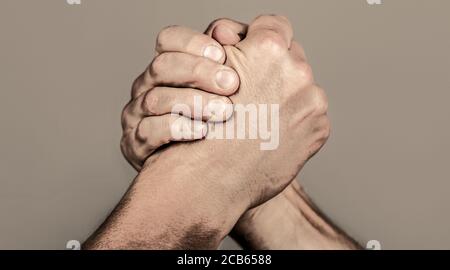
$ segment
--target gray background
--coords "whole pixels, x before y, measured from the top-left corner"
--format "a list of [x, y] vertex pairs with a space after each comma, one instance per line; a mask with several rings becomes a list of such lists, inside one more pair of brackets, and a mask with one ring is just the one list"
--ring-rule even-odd
[[[327, 0], [291, 1], [153, 1], [83, 0], [80, 6], [70, 6], [64, 1], [1, 0], [0, 5], [0, 119], [1, 126], [0, 159], [0, 249], [64, 249], [68, 239], [84, 240], [102, 221], [124, 193], [135, 173], [122, 157], [118, 145], [121, 134], [119, 119], [121, 109], [128, 100], [131, 82], [142, 71], [152, 58], [154, 41], [159, 29], [167, 25], [180, 24], [202, 30], [216, 17], [227, 17], [247, 21], [261, 13], [277, 13], [287, 15], [294, 25], [296, 37], [305, 47], [317, 79], [329, 95], [333, 134], [326, 147], [301, 173], [300, 180], [317, 204], [339, 225], [363, 244], [370, 239], [380, 240], [383, 249], [450, 248], [449, 145], [450, 52], [450, 0], [383, 0], [383, 5], [371, 6], [364, 0], [331, 1]], [[223, 247], [229, 248], [234, 246], [228, 239]]]

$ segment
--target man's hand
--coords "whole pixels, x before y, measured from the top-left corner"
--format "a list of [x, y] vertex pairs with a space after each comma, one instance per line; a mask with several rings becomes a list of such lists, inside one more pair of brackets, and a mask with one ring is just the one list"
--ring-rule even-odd
[[[359, 248], [358, 244], [336, 227], [332, 226], [329, 221], [325, 221], [301, 187], [296, 181], [293, 181], [283, 192], [263, 204], [246, 211], [241, 217], [232, 232], [232, 237], [244, 247], [252, 249], [338, 249]], [[247, 32], [248, 25], [228, 19], [219, 19], [210, 24], [206, 32], [222, 45], [227, 45], [234, 46], [244, 38]], [[304, 56], [303, 48], [299, 48], [302, 52]]]
[[[144, 161], [158, 148], [170, 142], [177, 141], [190, 141], [205, 138], [207, 131], [207, 126], [203, 121], [224, 121], [231, 116], [231, 101], [226, 96], [234, 93], [239, 85], [239, 79], [235, 71], [222, 64], [225, 60], [225, 53], [221, 45], [208, 36], [180, 26], [171, 26], [162, 30], [157, 38], [156, 49], [157, 55], [148, 67], [135, 81], [132, 88], [132, 99], [123, 110], [122, 119], [123, 135], [121, 143], [122, 152], [135, 169], [140, 170]], [[200, 97], [202, 102], [200, 110], [203, 114], [197, 115], [188, 112], [180, 111], [180, 115], [171, 114], [173, 107], [179, 104], [187, 105], [191, 112], [197, 110], [194, 97]], [[174, 136], [173, 129], [180, 130], [182, 136]]]
[[[235, 69], [241, 78], [241, 85], [238, 93], [230, 97], [235, 104], [278, 104], [280, 108], [279, 120], [280, 134], [280, 146], [274, 151], [260, 151], [259, 140], [205, 140], [190, 144], [177, 144], [148, 158], [142, 170], [122, 202], [100, 230], [85, 244], [86, 248], [214, 248], [230, 231], [245, 211], [266, 201], [275, 196], [288, 186], [308, 159], [325, 143], [329, 133], [329, 124], [326, 115], [326, 101], [323, 91], [314, 84], [311, 71], [305, 60], [303, 51], [299, 45], [292, 41], [292, 30], [286, 18], [271, 16], [260, 16], [249, 26], [246, 38], [234, 46], [226, 46], [227, 64]], [[161, 82], [169, 82], [162, 80], [149, 80], [149, 75], [144, 74], [134, 88], [135, 97]], [[298, 215], [296, 221], [304, 221], [312, 215]], [[229, 127], [236, 123], [229, 121], [222, 125]], [[301, 205], [305, 200], [296, 200], [296, 205]], [[298, 207], [299, 213], [309, 209]], [[127, 130], [137, 130], [135, 124]], [[151, 155], [151, 151], [141, 151]], [[212, 128], [222, 124], [213, 124]]]
[[[287, 209], [293, 193], [289, 191], [295, 190], [293, 183], [277, 197], [246, 212], [241, 218], [233, 231], [233, 236], [244, 246], [254, 248], [299, 248], [298, 241], [289, 234], [284, 237], [278, 233], [276, 237], [267, 228], [284, 226], [290, 224]], [[158, 37], [157, 46], [158, 53], [169, 53], [165, 49], [177, 47], [178, 52], [188, 54], [193, 51], [197, 56], [212, 44], [216, 48], [214, 41], [202, 35], [187, 28], [179, 27], [169, 27], [164, 29]], [[227, 45], [234, 46], [245, 37], [248, 26], [228, 19], [220, 19], [215, 21], [208, 27], [206, 34], [212, 37], [221, 45]], [[168, 111], [163, 104], [152, 102], [152, 108], [148, 108], [149, 103], [145, 101], [155, 88], [153, 88], [130, 102], [124, 110], [125, 127], [130, 126], [128, 119], [133, 119], [133, 112], [137, 112], [137, 117], [141, 117], [140, 122], [147, 117], [143, 110], [152, 110], [156, 112]], [[134, 153], [145, 146], [142, 142], [129, 135], [125, 130], [122, 148], [126, 158], [139, 169], [147, 157], [152, 153], [147, 150], [142, 156]], [[184, 91], [180, 97], [173, 97], [174, 88], [166, 88], [164, 92], [157, 88], [155, 90], [160, 93], [158, 100], [170, 100], [169, 104], [173, 106], [178, 101], [193, 107], [194, 95], [201, 92]], [[167, 131], [170, 121], [165, 127], [166, 131], [161, 132], [161, 126], [154, 126], [154, 130], [146, 129], [140, 132], [145, 132], [146, 142], [160, 142], [146, 148], [151, 151], [167, 141], [166, 136], [170, 133]], [[192, 58], [193, 63], [184, 63], [183, 67], [179, 65], [170, 67], [171, 73], [179, 74], [185, 66], [195, 66], [197, 58]], [[204, 74], [195, 79], [199, 81], [198, 85], [206, 85], [213, 79], [206, 76], [214, 74]], [[223, 62], [224, 51], [217, 50], [215, 57], [208, 57], [214, 61]], [[177, 80], [175, 77], [172, 81], [167, 80], [166, 85], [177, 85]], [[142, 74], [135, 82], [133, 89], [137, 87], [142, 80]], [[179, 36], [183, 36], [185, 40], [190, 40], [184, 43], [185, 47], [181, 46]], [[192, 43], [196, 44], [197, 50], [193, 50], [188, 46]], [[191, 139], [196, 139], [205, 134], [200, 133], [197, 138], [195, 132]], [[201, 89], [208, 92], [214, 92], [216, 89]], [[210, 99], [218, 97], [211, 95]], [[151, 119], [161, 119], [155, 116]], [[279, 217], [273, 219], [274, 214]], [[180, 88], [187, 85], [178, 85]], [[129, 109], [136, 106], [138, 109]], [[152, 64], [147, 71], [151, 69]]]
[[[148, 82], [146, 88], [154, 87], [142, 93], [137, 93], [138, 97], [133, 99], [126, 107], [123, 114], [124, 124], [124, 136], [122, 142], [122, 148], [126, 158], [138, 169], [148, 156], [152, 155], [153, 150], [174, 138], [170, 136], [170, 125], [181, 116], [166, 115], [157, 117], [157, 115], [170, 113], [170, 106], [174, 106], [176, 102], [186, 104], [193, 109], [194, 96], [201, 94], [209, 100], [218, 100], [217, 96], [190, 89], [176, 88], [162, 88], [161, 86], [177, 85], [181, 87], [188, 87], [177, 77], [166, 79], [164, 84], [155, 88], [154, 84]], [[211, 46], [216, 53], [208, 58], [223, 64], [224, 56], [224, 51], [219, 50], [214, 41], [201, 34], [184, 27], [173, 26], [164, 29], [158, 36], [156, 51], [161, 54], [170, 53], [169, 49], [174, 48], [180, 53], [195, 56], [205, 56], [203, 52], [207, 52]], [[286, 196], [278, 196], [278, 198], [267, 202], [264, 206], [260, 206], [248, 211], [240, 220], [234, 231], [234, 235], [242, 235], [238, 241], [249, 247], [252, 243], [242, 243], [242, 239], [251, 232], [256, 232], [271, 220], [271, 212], [260, 209], [271, 209], [275, 211], [282, 203], [281, 199]], [[248, 26], [228, 19], [220, 19], [212, 23], [205, 33], [212, 37], [221, 45], [236, 45], [246, 34]], [[196, 57], [189, 58], [185, 56], [183, 66], [166, 64], [167, 73], [174, 74], [186, 73], [186, 67], [195, 67], [200, 58]], [[208, 83], [214, 80], [214, 74], [208, 73], [198, 74], [192, 71], [188, 74], [199, 75], [183, 81], [198, 81], [197, 85], [205, 86], [201, 89], [210, 92], [218, 92], [215, 88], [210, 89], [206, 86], [212, 84]], [[154, 62], [162, 61], [158, 55], [149, 67], [135, 82], [133, 89], [142, 87], [143, 78], [150, 70], [154, 70]], [[193, 129], [192, 135], [184, 138], [200, 139], [205, 135], [207, 129], [202, 129], [197, 135]], [[271, 238], [269, 233], [257, 236], [253, 233], [253, 237], [258, 239], [257, 243], [266, 242], [262, 239]], [[152, 124], [143, 130], [142, 123], [166, 121], [165, 125], [158, 125]], [[164, 100], [167, 102], [148, 102], [157, 94], [157, 100]], [[145, 137], [145, 141], [137, 140], [133, 133], [140, 134], [141, 139]], [[192, 122], [191, 126], [205, 127], [203, 125]], [[153, 117], [149, 117], [148, 111], [154, 112]], [[203, 120], [210, 120], [207, 115], [203, 115]], [[143, 154], [137, 154], [141, 149], [145, 149]], [[229, 99], [225, 99], [221, 102], [225, 105]], [[139, 123], [137, 128], [127, 128], [135, 125]], [[156, 77], [151, 81], [159, 81]], [[181, 117], [185, 122], [189, 119]], [[137, 122], [132, 120], [140, 117]], [[193, 43], [195, 48], [191, 48]], [[131, 129], [131, 133], [126, 131]]]
[[[255, 195], [253, 207], [279, 193], [296, 175], [307, 159], [320, 149], [329, 135], [329, 123], [326, 115], [327, 103], [323, 91], [314, 84], [312, 73], [301, 46], [293, 40], [292, 27], [286, 18], [274, 16], [261, 16], [255, 20], [247, 31], [247, 26], [229, 20], [215, 21], [207, 32], [223, 44], [236, 45], [227, 47], [228, 64], [240, 71], [243, 81], [240, 92], [230, 98], [238, 104], [278, 104], [282, 110], [279, 120], [282, 134], [280, 149], [265, 152], [254, 146], [256, 141], [246, 140], [241, 149], [229, 156], [236, 156], [248, 149], [256, 156], [264, 156], [264, 160], [255, 166], [273, 169], [269, 174], [279, 172], [280, 179], [264, 182], [276, 185], [272, 187], [261, 187], [269, 193], [260, 201], [259, 195]], [[212, 62], [201, 57], [209, 45], [219, 50], [222, 46], [212, 39], [183, 27], [168, 27], [160, 33], [157, 43], [157, 51], [162, 54], [157, 56], [144, 74], [137, 79], [133, 87], [133, 99], [124, 111], [124, 135], [121, 148], [128, 159], [137, 169], [156, 148], [172, 140], [169, 125], [181, 121], [173, 121], [180, 116], [166, 115], [176, 103], [187, 103], [192, 109], [194, 95], [207, 96], [206, 100], [218, 99], [217, 95], [210, 95], [198, 90], [173, 88], [167, 89], [160, 86], [172, 86], [187, 87], [189, 82], [196, 81], [195, 87], [220, 94], [231, 94], [238, 87], [236, 81], [227, 92], [210, 82], [216, 78], [216, 71], [226, 69], [218, 65], [211, 67], [214, 73], [202, 67], [208, 65], [212, 66]], [[284, 155], [291, 158], [292, 162], [282, 162], [286, 169], [273, 168], [278, 159]], [[206, 129], [201, 129], [199, 133], [193, 132], [193, 139], [202, 139], [206, 134]], [[215, 60], [222, 62], [226, 57], [221, 50]], [[146, 117], [150, 115], [165, 115], [162, 117]], [[247, 34], [245, 39], [241, 41], [242, 34]], [[157, 103], [162, 100], [167, 101], [162, 104]], [[192, 124], [192, 126], [204, 127], [205, 126]], [[166, 121], [162, 126], [159, 121]], [[239, 179], [243, 182], [252, 180]], [[269, 156], [273, 163], [269, 164]], [[222, 100], [226, 105], [227, 99]]]
[[[281, 192], [294, 178], [307, 160], [322, 147], [329, 135], [329, 123], [327, 115], [327, 103], [325, 95], [322, 89], [315, 85], [310, 67], [299, 44], [292, 40], [292, 29], [287, 19], [276, 16], [260, 16], [249, 27], [245, 39], [233, 46], [225, 46], [227, 58], [226, 64], [235, 69], [239, 75], [241, 82], [239, 91], [234, 95], [230, 97], [234, 104], [240, 104], [244, 105], [255, 104], [279, 105], [280, 109], [279, 120], [280, 143], [277, 149], [270, 151], [260, 151], [261, 140], [209, 140], [203, 141], [192, 147], [192, 151], [200, 156], [199, 160], [214, 159], [215, 154], [206, 151], [213, 148], [222, 156], [228, 157], [226, 161], [215, 160], [214, 170], [225, 172], [232, 177], [227, 189], [234, 195], [247, 202], [249, 207], [257, 206]], [[216, 128], [219, 124], [210, 125], [210, 131]], [[231, 120], [222, 125], [235, 125]]]

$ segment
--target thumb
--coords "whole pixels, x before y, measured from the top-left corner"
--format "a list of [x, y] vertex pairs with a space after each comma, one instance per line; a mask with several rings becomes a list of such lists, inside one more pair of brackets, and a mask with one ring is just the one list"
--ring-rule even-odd
[[210, 36], [222, 45], [231, 45], [231, 46], [235, 45], [245, 38], [247, 31], [248, 25], [229, 19], [219, 19], [212, 22], [204, 33]]

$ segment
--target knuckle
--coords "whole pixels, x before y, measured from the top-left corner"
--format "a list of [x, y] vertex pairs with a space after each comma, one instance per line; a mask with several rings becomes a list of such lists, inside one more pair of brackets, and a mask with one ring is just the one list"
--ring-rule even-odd
[[131, 89], [131, 97], [133, 98], [138, 96], [142, 90], [142, 89], [146, 82], [145, 82], [148, 70], [146, 70], [150, 67], [146, 67], [148, 68], [143, 72], [133, 81]]
[[169, 39], [170, 41], [170, 35], [171, 37], [173, 32], [174, 34], [174, 30], [178, 28], [180, 26], [174, 25], [170, 25], [165, 27], [158, 33], [156, 41], [156, 46], [157, 50], [158, 50], [164, 47], [164, 45]]
[[136, 139], [140, 142], [147, 142], [147, 141], [149, 137], [149, 121], [142, 120], [138, 125], [138, 126], [136, 129]]
[[140, 85], [140, 77], [137, 78], [133, 81], [131, 89], [132, 91], [132, 95], [133, 95], [137, 92]]
[[322, 88], [315, 86], [312, 91], [313, 91], [313, 101], [312, 103], [313, 109], [316, 115], [323, 115], [327, 113], [328, 107], [328, 100], [324, 90]]
[[280, 54], [286, 51], [287, 51], [287, 46], [285, 40], [275, 31], [269, 29], [265, 30], [264, 30], [258, 41], [260, 49], [275, 54]]
[[331, 127], [330, 122], [328, 117], [324, 116], [324, 117], [317, 120], [316, 123], [314, 130], [314, 138], [311, 145], [310, 150], [311, 154], [314, 154], [322, 148], [325, 144], [329, 138], [331, 131]]
[[301, 76], [298, 76], [299, 80], [301, 80], [305, 85], [309, 85], [313, 84], [314, 80], [314, 78], [312, 68], [307, 62], [303, 61], [299, 61], [295, 63], [295, 68], [296, 72]]
[[266, 14], [262, 14], [257, 16], [256, 16], [253, 23], [266, 22], [273, 19], [274, 15]]
[[148, 114], [153, 115], [157, 115], [160, 113], [158, 104], [159, 102], [159, 98], [156, 91], [150, 90], [145, 95], [143, 99], [142, 106], [142, 110]]
[[124, 134], [121, 139], [120, 142], [120, 148], [122, 152], [126, 157], [128, 153], [127, 151], [128, 145], [126, 141], [127, 140], [127, 136]]
[[328, 139], [331, 135], [332, 130], [330, 122], [328, 120], [328, 122], [327, 126], [325, 130], [325, 134], [324, 136], [325, 140], [329, 140]]
[[291, 29], [292, 27], [290, 21], [287, 17], [283, 15], [270, 14], [266, 14], [264, 15], [260, 15], [255, 18], [254, 23], [260, 23], [268, 25], [276, 25], [290, 28]]
[[130, 156], [130, 154], [129, 147], [128, 147], [126, 135], [123, 135], [120, 142], [120, 149], [122, 153], [127, 160], [129, 160]]
[[135, 146], [131, 138], [131, 136], [129, 136], [129, 133], [123, 135], [120, 143], [120, 147], [121, 151], [127, 160], [131, 161], [132, 157], [136, 154], [134, 153], [135, 151], [134, 146]]
[[281, 22], [285, 24], [290, 24], [290, 21], [287, 16], [283, 15], [274, 15], [274, 18]]
[[213, 29], [219, 25], [226, 24], [231, 21], [229, 20], [231, 19], [225, 18], [219, 18], [217, 19], [216, 19], [212, 22], [210, 24], [207, 31], [209, 31]]
[[120, 147], [123, 154], [127, 159], [130, 159], [134, 154], [134, 145], [130, 135], [129, 137], [129, 134], [124, 134], [122, 137], [120, 144]]
[[138, 164], [142, 164], [145, 160], [149, 153], [147, 148], [145, 145], [141, 145], [137, 147], [133, 150], [133, 155], [135, 160]]
[[133, 97], [137, 97], [139, 94], [139, 89], [140, 88], [136, 87], [137, 88], [133, 87], [131, 92], [131, 96]]
[[218, 18], [220, 19], [216, 19], [209, 24], [207, 30], [206, 28], [206, 33], [211, 33], [214, 29], [215, 28], [219, 25], [227, 23], [230, 20], [226, 18]]
[[141, 167], [143, 162], [146, 158], [148, 155], [148, 150], [141, 143], [137, 142], [136, 141], [134, 136], [131, 136], [131, 133], [127, 133], [122, 136], [120, 144], [120, 148], [122, 153], [128, 162], [139, 171]]
[[327, 140], [329, 137], [331, 133], [331, 126], [329, 118], [326, 116], [325, 116], [321, 124], [320, 129], [320, 138], [323, 140]]
[[129, 109], [130, 103], [129, 103], [122, 109], [121, 116], [121, 121], [122, 129], [125, 130], [128, 125]]
[[292, 26], [290, 21], [287, 16], [281, 15], [275, 15], [274, 17], [280, 25], [282, 25], [289, 29], [292, 29]]
[[167, 61], [170, 56], [170, 54], [168, 53], [162, 53], [160, 54], [154, 58], [150, 65], [148, 69], [151, 77], [158, 77], [163, 71]]

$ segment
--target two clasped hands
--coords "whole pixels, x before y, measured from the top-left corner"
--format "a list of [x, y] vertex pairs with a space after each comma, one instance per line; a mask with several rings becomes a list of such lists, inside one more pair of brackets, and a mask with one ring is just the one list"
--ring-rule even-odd
[[[315, 84], [312, 72], [301, 45], [293, 39], [293, 31], [287, 17], [268, 15], [257, 17], [249, 25], [228, 19], [215, 20], [203, 34], [182, 26], [171, 26], [161, 30], [156, 43], [157, 55], [148, 67], [135, 81], [132, 87], [132, 99], [124, 108], [122, 117], [123, 135], [121, 144], [122, 152], [139, 174], [117, 207], [101, 227], [84, 244], [85, 249], [216, 249], [226, 235], [232, 235], [244, 248], [259, 249], [354, 249], [360, 246], [322, 217], [295, 180], [297, 174], [308, 160], [325, 144], [330, 132], [326, 97], [323, 90]], [[277, 104], [279, 108], [279, 144], [275, 150], [261, 151], [259, 139], [243, 139], [209, 140], [204, 138], [212, 127], [218, 125], [235, 125], [231, 119], [234, 111], [227, 112], [230, 104]], [[213, 110], [225, 111], [222, 119], [211, 120], [211, 114], [192, 115], [171, 113], [174, 106], [180, 103], [193, 110], [195, 97], [201, 97], [202, 105]], [[174, 136], [174, 126], [178, 126], [190, 136]]]

